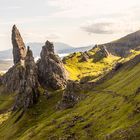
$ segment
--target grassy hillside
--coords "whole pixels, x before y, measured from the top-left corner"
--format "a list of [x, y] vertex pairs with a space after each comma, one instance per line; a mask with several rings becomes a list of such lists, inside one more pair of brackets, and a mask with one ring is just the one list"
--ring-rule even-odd
[[[138, 56], [131, 61], [126, 63], [118, 70], [111, 76], [113, 77], [108, 79], [103, 83], [93, 88], [89, 91], [82, 91], [82, 93], [87, 95], [85, 99], [80, 102], [73, 108], [65, 110], [56, 110], [57, 103], [61, 100], [62, 95], [62, 91], [51, 92], [51, 96], [48, 100], [45, 95], [42, 94], [38, 103], [38, 104], [24, 112], [24, 114], [22, 110], [7, 115], [5, 121], [0, 126], [0, 139], [5, 140], [43, 140], [75, 140], [73, 139], [80, 140], [87, 140], [91, 139], [96, 140], [102, 140], [106, 139], [113, 140], [139, 140], [140, 134], [140, 77], [140, 56]], [[87, 64], [80, 64], [76, 63], [71, 65], [76, 67], [76, 72], [73, 67], [73, 74], [76, 73], [74, 78], [78, 80], [77, 75], [81, 73], [77, 70], [81, 65], [82, 69], [85, 65], [85, 71], [87, 72]], [[77, 62], [77, 56], [73, 58]], [[97, 65], [97, 69], [99, 64], [93, 64], [95, 69], [95, 65]], [[103, 65], [102, 68], [106, 66], [107, 65]], [[4, 100], [5, 97], [1, 96]], [[83, 62], [86, 63], [91, 63], [89, 62]], [[3, 101], [1, 104], [5, 103]], [[78, 65], [77, 68], [75, 65]], [[89, 73], [92, 68], [89, 70]], [[6, 96], [8, 99], [8, 95]], [[65, 66], [68, 67], [68, 65]]]
[[[100, 58], [103, 56], [101, 56], [97, 53], [99, 50], [99, 48], [93, 48], [87, 52], [90, 57], [89, 57], [87, 61], [81, 62], [81, 59], [83, 55], [83, 53], [75, 53], [68, 55], [70, 56], [65, 57], [63, 61], [64, 61], [66, 70], [67, 70], [69, 79], [74, 80], [78, 80], [79, 82], [82, 78], [82, 81], [95, 81], [97, 80], [104, 75], [113, 68], [115, 64], [119, 62], [123, 63], [128, 61], [132, 59], [137, 55], [140, 54], [140, 51], [130, 50], [131, 54], [127, 55], [129, 56], [125, 58], [121, 58], [116, 56], [110, 55], [107, 57]], [[94, 61], [99, 59], [99, 61], [95, 62]]]
[[137, 31], [133, 33], [131, 33], [121, 38], [111, 42], [99, 45], [100, 46], [105, 46], [108, 51], [112, 54], [116, 56], [127, 57], [130, 53], [131, 49], [135, 50], [139, 50], [140, 40], [140, 30]]
[[97, 78], [105, 73], [110, 70], [111, 70], [111, 69], [117, 61], [118, 60], [121, 58], [113, 56], [109, 56], [106, 58], [104, 58], [99, 61], [95, 63], [94, 60], [97, 59], [98, 56], [94, 57], [95, 53], [96, 55], [97, 49], [92, 50], [88, 51], [88, 54], [92, 57], [87, 60], [89, 61], [81, 62], [80, 63], [81, 58], [83, 54], [84, 53], [76, 53], [72, 54], [65, 58], [65, 67], [69, 74], [69, 79], [74, 80], [79, 80], [85, 77], [89, 77], [89, 80], [92, 80]]

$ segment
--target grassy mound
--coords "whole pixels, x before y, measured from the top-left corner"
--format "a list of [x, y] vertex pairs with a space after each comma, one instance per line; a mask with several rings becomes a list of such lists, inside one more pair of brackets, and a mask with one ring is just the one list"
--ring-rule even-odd
[[[69, 56], [65, 58], [65, 67], [68, 72], [69, 78], [69, 79], [74, 80], [79, 80], [83, 78], [88, 76], [88, 77], [90, 76], [91, 77], [90, 81], [91, 80], [95, 79], [102, 75], [108, 71], [112, 69], [113, 65], [121, 58], [113, 56], [109, 56], [106, 58], [104, 58], [99, 61], [95, 63], [94, 64], [94, 59], [98, 59], [93, 56], [95, 55], [97, 50], [92, 50], [87, 53], [89, 54], [91, 58], [88, 59], [88, 61], [82, 62], [80, 62], [81, 56], [82, 58], [82, 53], [76, 53], [72, 54]], [[96, 57], [98, 57], [97, 54]]]

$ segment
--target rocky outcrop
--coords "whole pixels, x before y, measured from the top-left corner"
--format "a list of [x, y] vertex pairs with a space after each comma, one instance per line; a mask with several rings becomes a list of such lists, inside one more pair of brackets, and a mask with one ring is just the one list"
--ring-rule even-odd
[[33, 57], [32, 52], [28, 47], [27, 54], [24, 61], [25, 61], [23, 66], [19, 63], [15, 65], [3, 76], [2, 81], [5, 88], [4, 91], [7, 92], [12, 93], [16, 93], [17, 95], [15, 103], [13, 110], [14, 110], [22, 108], [26, 109], [27, 108], [31, 106], [37, 102], [39, 95], [39, 89], [38, 91], [39, 85], [37, 72], [37, 68]]
[[14, 93], [18, 91], [20, 86], [20, 80], [23, 79], [24, 75], [24, 67], [22, 65], [18, 64], [15, 65], [11, 68], [4, 74], [2, 78], [2, 82], [4, 86], [4, 91], [7, 93]]
[[66, 85], [66, 74], [65, 69], [61, 60], [54, 52], [54, 48], [53, 44], [48, 41], [44, 44], [46, 45], [42, 47], [41, 55], [41, 59], [39, 60], [38, 60], [37, 64], [38, 68], [39, 82], [43, 85], [48, 88], [50, 87], [54, 89], [60, 89], [65, 87]]
[[2, 83], [4, 86], [4, 91], [7, 92], [12, 93], [16, 93], [17, 96], [16, 99], [13, 109], [14, 110], [22, 108], [25, 109], [31, 106], [37, 102], [38, 101], [39, 93], [39, 89], [38, 91], [39, 86], [37, 70], [37, 67], [34, 61], [33, 55], [32, 52], [28, 46], [27, 52], [21, 36], [18, 30], [15, 25], [13, 26], [12, 35], [13, 50], [14, 66], [8, 70], [9, 71], [5, 73], [2, 78]]
[[60, 109], [67, 109], [73, 107], [77, 102], [78, 104], [78, 101], [82, 100], [85, 96], [81, 94], [80, 93], [81, 89], [82, 90], [79, 83], [77, 82], [72, 81], [68, 81], [67, 84], [66, 88], [63, 94], [62, 99], [58, 104], [57, 108]]
[[98, 50], [93, 56], [94, 60], [92, 61], [97, 62], [103, 59], [103, 58], [107, 58], [110, 54], [111, 55], [106, 48], [106, 46], [104, 45], [100, 46], [96, 45], [96, 48], [98, 48]]
[[26, 48], [22, 38], [19, 31], [15, 25], [14, 24], [12, 31], [12, 37], [13, 51], [13, 58], [14, 64], [16, 64], [24, 60], [26, 55]]
[[89, 58], [88, 54], [86, 53], [88, 52], [83, 52], [80, 57], [81, 57], [80, 60], [80, 62], [87, 62]]
[[29, 48], [28, 46], [27, 54], [25, 58], [25, 66], [23, 67], [22, 76], [21, 78], [20, 76], [19, 86], [19, 90], [18, 92], [16, 101], [14, 106], [14, 110], [17, 109], [23, 108], [25, 109], [29, 107], [30, 107], [36, 103], [37, 103], [39, 95], [39, 89], [38, 91], [39, 85], [37, 74], [37, 68], [35, 63], [34, 60], [32, 53], [32, 52]]
[[26, 49], [22, 38], [19, 31], [15, 25], [14, 25], [12, 29], [12, 38], [13, 50], [13, 54], [14, 66], [9, 69], [3, 76], [2, 78], [2, 82], [5, 88], [4, 91], [7, 92], [11, 92], [9, 93], [16, 92], [19, 90], [20, 84], [20, 80], [23, 78], [24, 74], [24, 67], [22, 66], [25, 66], [20, 64], [24, 64], [25, 59], [26, 55]]

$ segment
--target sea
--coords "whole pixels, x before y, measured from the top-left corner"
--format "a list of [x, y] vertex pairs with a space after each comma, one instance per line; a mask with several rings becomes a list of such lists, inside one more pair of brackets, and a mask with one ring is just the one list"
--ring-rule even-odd
[[[13, 66], [13, 59], [0, 59], [0, 72], [3, 73], [7, 72], [9, 68]], [[64, 53], [62, 54], [58, 54], [61, 59], [63, 59], [63, 57], [70, 55], [68, 53]], [[37, 60], [41, 57], [38, 56], [36, 57], [35, 58], [35, 62], [37, 62]]]

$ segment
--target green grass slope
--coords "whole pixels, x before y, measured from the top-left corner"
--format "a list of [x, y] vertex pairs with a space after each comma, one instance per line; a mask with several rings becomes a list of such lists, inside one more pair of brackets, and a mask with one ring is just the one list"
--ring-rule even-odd
[[20, 111], [10, 114], [4, 122], [0, 126], [0, 139], [3, 140], [52, 140], [103, 140], [139, 140], [140, 134], [140, 78], [140, 56], [137, 57], [123, 65], [123, 66], [111, 76], [113, 77], [108, 79], [103, 83], [93, 88], [89, 91], [82, 91], [82, 94], [87, 94], [86, 98], [70, 109], [64, 110], [57, 110], [56, 108], [57, 104], [61, 99], [63, 91], [52, 92], [52, 95], [48, 100], [45, 95], [41, 95], [40, 100], [37, 105], [29, 109], [25, 112]]
[[87, 60], [89, 61], [81, 62], [80, 61], [80, 60], [83, 54], [81, 53], [76, 53], [72, 54], [65, 58], [65, 67], [68, 72], [69, 79], [74, 80], [79, 80], [85, 77], [89, 77], [89, 80], [92, 80], [97, 78], [102, 75], [106, 72], [110, 70], [115, 63], [116, 63], [118, 59], [120, 59], [119, 57], [111, 56], [106, 57], [108, 58], [104, 58], [99, 61], [95, 63], [94, 64], [94, 59], [97, 59], [97, 57], [101, 57], [97, 55], [96, 56], [95, 58], [95, 55], [98, 50], [97, 49], [99, 48], [94, 49], [89, 51], [88, 50], [88, 54], [92, 57]]

